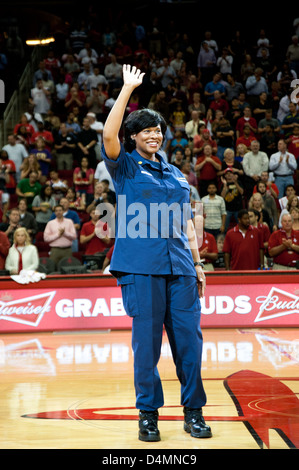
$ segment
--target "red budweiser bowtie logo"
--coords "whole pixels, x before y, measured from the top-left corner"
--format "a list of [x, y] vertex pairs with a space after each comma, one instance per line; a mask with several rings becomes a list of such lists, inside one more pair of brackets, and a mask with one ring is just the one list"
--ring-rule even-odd
[[276, 318], [282, 316], [289, 315], [295, 313], [299, 313], [299, 297], [293, 294], [291, 294], [280, 289], [275, 287], [272, 288], [267, 296], [260, 296], [256, 298], [256, 301], [261, 304], [258, 314], [255, 320], [255, 322]]
[[32, 326], [37, 327], [45, 313], [50, 310], [50, 304], [52, 300], [56, 293], [56, 291], [51, 291], [53, 292], [49, 292], [28, 297], [13, 301], [5, 302], [0, 300], [0, 320], [5, 320]]

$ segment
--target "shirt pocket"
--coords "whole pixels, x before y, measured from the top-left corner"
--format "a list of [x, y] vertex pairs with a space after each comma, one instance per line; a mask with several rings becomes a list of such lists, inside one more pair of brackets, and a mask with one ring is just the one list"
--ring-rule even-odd
[[159, 185], [159, 181], [155, 179], [155, 178], [151, 173], [144, 170], [142, 170], [135, 175], [134, 182], [138, 184], [149, 185]]
[[161, 191], [163, 192], [160, 181], [155, 179], [155, 177], [151, 175], [151, 173], [144, 171], [142, 171], [135, 175], [133, 182], [136, 200], [140, 202], [145, 201], [149, 199], [159, 200], [161, 196]]
[[178, 178], [177, 180], [179, 183], [182, 189], [186, 189], [188, 192], [189, 194], [190, 192], [190, 187], [188, 182], [186, 181], [188, 180]]
[[133, 318], [139, 315], [139, 310], [138, 306], [136, 289], [135, 280], [135, 274], [127, 274], [129, 275], [124, 275], [118, 278], [118, 283], [121, 287], [122, 296], [123, 300], [123, 305], [127, 315]]

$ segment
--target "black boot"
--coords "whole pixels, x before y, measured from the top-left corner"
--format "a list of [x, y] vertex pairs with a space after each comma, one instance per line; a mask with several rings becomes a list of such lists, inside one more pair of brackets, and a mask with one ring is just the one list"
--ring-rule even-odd
[[212, 437], [212, 434], [210, 426], [206, 425], [205, 421], [202, 415], [202, 409], [195, 409], [184, 407], [184, 419], [185, 417], [184, 425], [184, 429], [187, 433], [191, 433], [191, 437], [202, 438], [207, 438]]
[[139, 440], [144, 441], [152, 442], [156, 441], [160, 441], [160, 433], [157, 426], [158, 418], [158, 411], [148, 411], [140, 410], [139, 415]]

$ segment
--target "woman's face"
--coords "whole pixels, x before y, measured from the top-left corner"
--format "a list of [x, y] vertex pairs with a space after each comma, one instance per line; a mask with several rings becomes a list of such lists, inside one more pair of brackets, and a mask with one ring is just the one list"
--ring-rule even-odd
[[295, 219], [298, 220], [299, 218], [299, 212], [296, 208], [292, 208], [290, 211], [290, 214], [292, 217], [294, 221]]
[[26, 234], [22, 231], [23, 232], [19, 232], [16, 236], [16, 244], [19, 246], [23, 246], [25, 244], [26, 238]]
[[72, 189], [68, 189], [66, 196], [68, 199], [75, 199], [75, 194], [73, 190]]
[[234, 155], [233, 151], [229, 150], [231, 151], [227, 151], [225, 155], [225, 160], [228, 161], [233, 161], [234, 159]]
[[255, 195], [254, 195], [252, 200], [254, 207], [256, 207], [260, 208], [262, 203], [262, 202], [261, 198]]
[[45, 190], [45, 194], [46, 196], [50, 196], [52, 194], [52, 190], [51, 186], [47, 185], [49, 186], [46, 186]]
[[146, 128], [142, 130], [138, 133], [131, 136], [132, 139], [135, 140], [136, 145], [136, 149], [140, 154], [146, 158], [149, 158], [155, 154], [160, 148], [162, 144], [163, 140], [163, 136], [160, 125], [159, 126]]

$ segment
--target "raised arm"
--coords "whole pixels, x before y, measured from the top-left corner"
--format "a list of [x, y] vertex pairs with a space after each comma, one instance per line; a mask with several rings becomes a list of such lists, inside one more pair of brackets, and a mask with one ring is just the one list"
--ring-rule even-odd
[[127, 104], [134, 89], [141, 85], [144, 74], [134, 66], [127, 65], [123, 65], [123, 79], [124, 83], [116, 101], [111, 110], [106, 120], [103, 131], [103, 142], [107, 156], [112, 160], [116, 160], [120, 152], [120, 143], [118, 135], [122, 122]]

